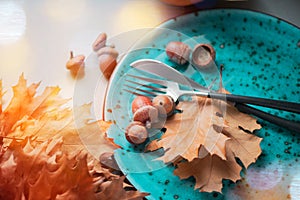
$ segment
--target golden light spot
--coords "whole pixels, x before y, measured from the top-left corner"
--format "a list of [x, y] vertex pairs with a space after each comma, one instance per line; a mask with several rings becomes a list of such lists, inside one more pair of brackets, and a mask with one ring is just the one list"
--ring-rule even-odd
[[[159, 10], [155, 8], [153, 4], [152, 5], [150, 0], [148, 3], [150, 4], [144, 4], [148, 2], [130, 1], [125, 5], [127, 6], [122, 7], [118, 13], [116, 15], [116, 21], [114, 24], [117, 30], [129, 30], [137, 28], [152, 27], [156, 26], [157, 25], [161, 22], [161, 14]], [[157, 12], [154, 11], [156, 10]]]
[[44, 8], [46, 12], [47, 15], [55, 20], [56, 20], [64, 22], [71, 21], [80, 18], [80, 16], [83, 16], [84, 12], [86, 9], [86, 2], [81, 0], [56, 0], [54, 1], [48, 1], [44, 4]]
[[2, 66], [0, 69], [0, 73], [3, 75], [14, 74], [17, 72], [21, 71], [25, 73], [28, 66], [25, 66], [25, 63], [29, 63], [31, 57], [30, 55], [31, 51], [30, 46], [27, 40], [27, 39], [24, 38], [15, 43], [8, 45], [6, 45], [5, 48], [0, 48], [0, 66]]

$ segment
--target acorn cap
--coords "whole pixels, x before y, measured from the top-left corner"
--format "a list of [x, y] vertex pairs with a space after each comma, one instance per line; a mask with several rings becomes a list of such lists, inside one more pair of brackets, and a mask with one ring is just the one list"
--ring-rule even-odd
[[214, 49], [211, 45], [207, 44], [199, 44], [195, 46], [193, 50], [192, 55], [191, 61], [193, 66], [198, 68], [201, 69], [208, 67], [214, 62], [216, 55], [216, 53]]

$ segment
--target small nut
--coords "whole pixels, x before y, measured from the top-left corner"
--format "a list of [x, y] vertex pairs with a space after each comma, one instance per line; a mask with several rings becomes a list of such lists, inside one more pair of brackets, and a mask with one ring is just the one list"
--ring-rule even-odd
[[159, 95], [152, 99], [153, 106], [157, 108], [160, 115], [163, 116], [171, 116], [174, 112], [175, 108], [175, 104], [174, 99], [167, 95]]
[[72, 50], [70, 53], [70, 58], [67, 62], [66, 64], [66, 68], [71, 71], [72, 76], [76, 76], [77, 75], [79, 71], [83, 69], [85, 65], [84, 60], [85, 60], [85, 56], [83, 55], [78, 55], [74, 57]]
[[189, 59], [190, 53], [191, 51], [188, 45], [182, 42], [177, 41], [173, 41], [169, 43], [168, 43], [166, 47], [166, 53], [169, 58], [174, 62], [181, 65], [186, 64]]
[[109, 54], [104, 54], [100, 56], [99, 57], [99, 67], [101, 71], [107, 79], [109, 79], [115, 68], [117, 64], [117, 62], [115, 57]]
[[151, 123], [155, 123], [158, 119], [158, 112], [157, 108], [154, 107], [150, 105], [147, 105], [140, 108], [134, 113], [133, 120], [141, 122], [146, 125], [147, 128], [151, 128]]
[[102, 55], [108, 54], [112, 56], [116, 59], [117, 59], [119, 53], [118, 52], [116, 49], [109, 46], [104, 46], [106, 47], [103, 47], [97, 51], [98, 58], [99, 57]]
[[100, 162], [104, 167], [117, 170], [120, 170], [117, 164], [115, 159], [114, 158], [114, 154], [111, 152], [104, 152], [106, 153], [102, 153], [99, 158]]
[[92, 47], [95, 52], [102, 48], [106, 45], [107, 36], [106, 33], [100, 33], [94, 42], [92, 46]]
[[206, 68], [210, 66], [211, 66], [212, 62], [213, 64], [216, 56], [216, 53], [214, 49], [211, 45], [207, 44], [199, 44], [195, 46], [192, 53], [192, 65], [200, 69]]
[[131, 122], [126, 129], [125, 134], [125, 138], [126, 136], [127, 141], [133, 144], [141, 144], [146, 141], [146, 140], [148, 137], [148, 132], [146, 128], [143, 123], [135, 121], [133, 122]]
[[145, 96], [137, 96], [132, 102], [132, 112], [133, 114], [140, 108], [147, 105], [152, 105], [152, 102], [150, 98]]

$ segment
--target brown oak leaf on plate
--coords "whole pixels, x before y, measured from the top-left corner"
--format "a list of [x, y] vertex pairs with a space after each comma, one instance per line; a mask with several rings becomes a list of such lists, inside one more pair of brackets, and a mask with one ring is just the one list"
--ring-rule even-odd
[[[2, 98], [4, 94], [0, 80], [0, 192], [0, 199], [31, 199], [29, 200], [49, 199], [141, 199], [147, 194], [136, 191], [128, 191], [124, 190], [124, 177], [113, 174], [110, 170], [103, 167], [99, 164], [98, 156], [104, 152], [112, 152], [118, 147], [110, 139], [106, 137], [106, 132], [111, 124], [101, 120], [90, 122], [90, 110], [91, 104], [86, 104], [73, 109], [67, 108], [65, 105], [68, 100], [60, 98], [58, 94], [61, 88], [56, 87], [48, 87], [39, 95], [35, 94], [39, 84], [32, 84], [27, 87], [27, 83], [22, 74], [17, 85], [13, 86], [13, 97], [5, 108], [3, 108]], [[110, 188], [116, 192], [112, 193]]]
[[189, 101], [183, 101], [178, 104], [177, 109], [182, 111], [174, 115], [166, 121], [165, 125], [166, 131], [161, 138], [153, 141], [145, 148], [151, 152], [162, 147], [165, 151], [164, 155], [159, 158], [166, 163], [171, 162], [177, 166], [174, 173], [182, 179], [185, 179], [191, 176], [195, 177], [196, 181], [195, 188], [199, 188], [202, 191], [209, 192], [216, 191], [221, 192], [223, 179], [229, 179], [235, 182], [240, 179], [240, 172], [242, 168], [236, 161], [235, 158], [239, 158], [245, 168], [255, 161], [261, 153], [260, 143], [262, 139], [253, 134], [253, 131], [261, 128], [254, 118], [246, 114], [240, 112], [233, 106], [229, 103], [203, 97], [196, 97]]

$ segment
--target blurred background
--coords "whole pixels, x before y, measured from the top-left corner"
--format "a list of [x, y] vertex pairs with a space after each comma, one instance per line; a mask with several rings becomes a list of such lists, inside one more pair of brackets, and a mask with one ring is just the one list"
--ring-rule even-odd
[[123, 33], [137, 29], [148, 28], [154, 27], [176, 16], [199, 10], [214, 8], [237, 8], [248, 9], [263, 12], [281, 18], [294, 24], [300, 27], [300, 19], [299, 14], [300, 0], [246, 0], [242, 1], [234, 0], [204, 0], [204, 2], [199, 2], [199, 0], [182, 0], [186, 6], [176, 6], [170, 4], [178, 4], [179, 0], [115, 0], [111, 1], [103, 0], [42, 0], [38, 1], [32, 0], [0, 0], [0, 77], [3, 81], [4, 88], [7, 88], [16, 83], [20, 74], [24, 73], [26, 78], [32, 81], [42, 81], [42, 85], [59, 85], [62, 89], [62, 96], [68, 97], [72, 96], [75, 82], [68, 72], [65, 68], [65, 64], [69, 57], [70, 50], [74, 50], [74, 54], [83, 54], [87, 57], [92, 51], [91, 45], [100, 32], [106, 32], [110, 38]]

